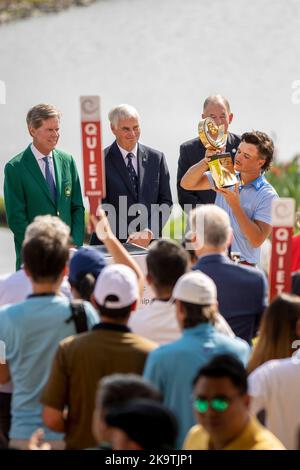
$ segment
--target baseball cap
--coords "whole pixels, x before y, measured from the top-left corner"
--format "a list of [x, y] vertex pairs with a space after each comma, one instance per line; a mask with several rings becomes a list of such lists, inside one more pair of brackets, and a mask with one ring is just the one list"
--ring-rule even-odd
[[176, 283], [174, 287], [172, 295], [173, 299], [176, 299], [195, 304], [200, 305], [210, 305], [216, 303], [217, 299], [217, 291], [216, 286], [213, 280], [205, 274], [199, 271], [192, 271], [181, 276]]
[[74, 253], [70, 261], [69, 266], [69, 281], [75, 283], [79, 281], [81, 276], [89, 273], [93, 274], [96, 279], [102, 270], [106, 265], [106, 261], [103, 254], [97, 250], [91, 247], [81, 247]]
[[[113, 309], [118, 309], [126, 307], [130, 305], [139, 298], [137, 277], [134, 271], [127, 266], [120, 264], [112, 264], [103, 269], [97, 280], [94, 291], [94, 296], [98, 304], [105, 307]], [[109, 295], [114, 295], [117, 299], [116, 301], [106, 300]]]
[[112, 407], [105, 415], [105, 420], [108, 425], [120, 429], [126, 433], [128, 437], [140, 445], [144, 449], [170, 449], [175, 448], [175, 442], [177, 435], [177, 424], [176, 419], [171, 411], [164, 405], [151, 399], [137, 399], [131, 400], [122, 405]]

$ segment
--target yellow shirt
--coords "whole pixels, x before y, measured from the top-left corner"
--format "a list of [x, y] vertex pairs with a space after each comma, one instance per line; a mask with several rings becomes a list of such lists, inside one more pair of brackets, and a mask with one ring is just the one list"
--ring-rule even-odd
[[[252, 417], [240, 435], [225, 446], [223, 450], [285, 450], [285, 448], [281, 442], [268, 430], [257, 421], [257, 419]], [[183, 447], [184, 450], [212, 450], [213, 448], [210, 440], [209, 435], [201, 425], [196, 425], [191, 428], [185, 440]]]

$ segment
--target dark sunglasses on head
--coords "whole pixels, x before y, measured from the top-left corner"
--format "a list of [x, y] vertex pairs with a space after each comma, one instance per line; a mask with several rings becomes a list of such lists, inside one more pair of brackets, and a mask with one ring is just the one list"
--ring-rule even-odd
[[194, 404], [194, 406], [199, 413], [205, 413], [208, 409], [209, 407], [214, 410], [216, 411], [223, 412], [227, 410], [230, 404], [230, 400], [229, 398], [221, 397], [215, 397], [214, 399], [208, 400], [204, 398], [199, 398], [195, 399]]

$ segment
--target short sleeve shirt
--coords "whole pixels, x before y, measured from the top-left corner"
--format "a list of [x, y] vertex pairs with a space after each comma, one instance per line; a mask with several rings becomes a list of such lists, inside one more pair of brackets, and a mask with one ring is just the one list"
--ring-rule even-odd
[[[264, 222], [271, 225], [271, 207], [273, 199], [278, 198], [278, 196], [275, 190], [262, 174], [255, 180], [248, 184], [240, 186], [239, 190], [240, 194], [240, 200], [241, 206], [250, 220], [254, 221], [255, 220]], [[239, 252], [241, 259], [254, 264], [259, 263], [260, 255], [260, 247], [256, 248], [252, 247], [240, 228], [239, 224], [232, 210], [221, 193], [217, 193], [216, 197], [215, 204], [226, 211], [230, 218], [231, 224], [233, 231], [234, 238], [230, 249], [235, 252]], [[206, 172], [205, 175], [207, 176], [212, 188], [214, 188], [213, 178], [210, 172]], [[233, 191], [234, 187], [228, 188]]]
[[[42, 409], [39, 399], [42, 390], [47, 381], [53, 358], [60, 341], [65, 338], [76, 333], [74, 322], [65, 322], [71, 315], [70, 302], [63, 296], [33, 296], [22, 302], [0, 308], [0, 340], [4, 342], [6, 347], [6, 359], [8, 363], [13, 384], [12, 413], [12, 422], [10, 432], [10, 439], [28, 439], [37, 428], [43, 427], [42, 414]], [[88, 325], [89, 329], [98, 322], [98, 317], [90, 302], [84, 302]], [[45, 428], [45, 438], [51, 440], [60, 439], [62, 435], [51, 431]]]

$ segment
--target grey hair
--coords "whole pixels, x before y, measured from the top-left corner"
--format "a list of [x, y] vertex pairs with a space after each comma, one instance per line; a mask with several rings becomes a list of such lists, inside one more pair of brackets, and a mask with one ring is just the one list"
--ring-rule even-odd
[[109, 112], [108, 117], [110, 122], [113, 127], [117, 127], [120, 120], [126, 119], [135, 118], [139, 121], [140, 119], [139, 115], [137, 111], [133, 106], [126, 104], [122, 104], [115, 107]]
[[62, 244], [68, 244], [70, 239], [70, 227], [65, 224], [62, 220], [55, 216], [47, 215], [42, 216], [36, 216], [31, 224], [27, 228], [25, 232], [24, 242], [27, 242], [32, 239], [38, 236], [45, 234], [50, 238], [52, 237], [60, 240]]
[[229, 114], [231, 113], [230, 105], [228, 100], [222, 95], [219, 94], [215, 95], [211, 95], [205, 99], [203, 106], [203, 112], [205, 112], [206, 107], [211, 103], [218, 103], [222, 102], [225, 106]]
[[161, 401], [161, 396], [159, 391], [149, 382], [139, 375], [133, 374], [124, 374], [116, 373], [102, 378], [99, 382], [96, 397], [96, 409], [107, 410], [113, 406], [122, 404], [130, 400], [137, 398], [149, 398], [157, 401]]
[[27, 115], [26, 120], [28, 128], [32, 127], [32, 128], [36, 129], [42, 126], [42, 121], [52, 118], [58, 118], [60, 121], [61, 115], [59, 110], [53, 105], [43, 103], [35, 106], [30, 109]]
[[198, 207], [191, 211], [190, 216], [190, 221], [192, 229], [197, 235], [205, 245], [209, 245], [214, 247], [219, 248], [227, 244], [232, 231], [229, 216], [223, 209], [213, 204], [206, 204]]

